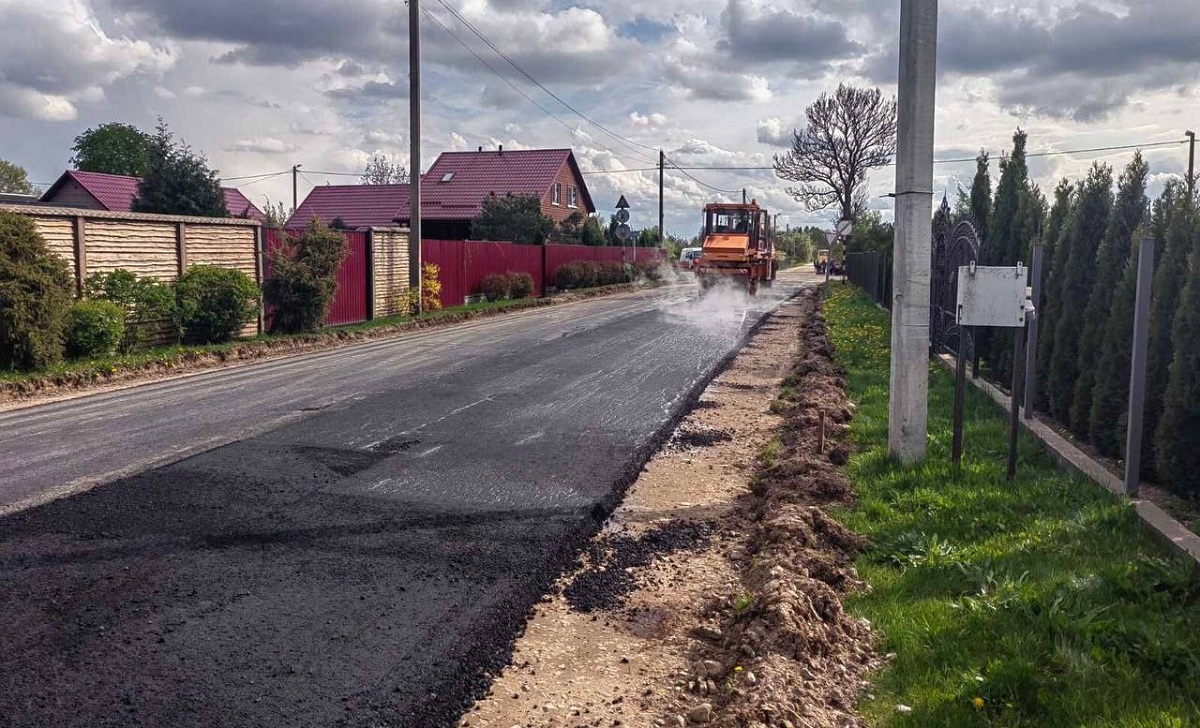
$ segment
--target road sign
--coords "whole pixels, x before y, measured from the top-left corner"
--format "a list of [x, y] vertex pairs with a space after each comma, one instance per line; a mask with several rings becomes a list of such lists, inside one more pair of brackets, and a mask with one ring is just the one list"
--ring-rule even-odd
[[628, 222], [630, 218], [629, 210], [625, 208], [621, 208], [617, 210], [615, 218], [617, 222], [623, 224]]
[[616, 229], [616, 235], [623, 243], [627, 243], [632, 239], [633, 235], [632, 231], [628, 224], [622, 223]]
[[628, 209], [630, 206], [626, 199], [624, 195], [621, 195], [619, 200], [616, 206], [617, 209]]
[[853, 225], [853, 221], [846, 219], [841, 219], [837, 225], [836, 231], [839, 236], [845, 237], [851, 232]]

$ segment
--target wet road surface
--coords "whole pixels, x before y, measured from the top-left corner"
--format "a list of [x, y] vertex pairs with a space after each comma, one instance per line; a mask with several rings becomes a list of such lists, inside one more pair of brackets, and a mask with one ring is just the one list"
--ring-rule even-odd
[[450, 726], [502, 663], [525, 616], [612, 506], [682, 410], [765, 311], [796, 290], [799, 279], [790, 279], [744, 307], [735, 297], [695, 300], [693, 289], [672, 288], [517, 314], [476, 324], [0, 414], [0, 546], [0, 726]]

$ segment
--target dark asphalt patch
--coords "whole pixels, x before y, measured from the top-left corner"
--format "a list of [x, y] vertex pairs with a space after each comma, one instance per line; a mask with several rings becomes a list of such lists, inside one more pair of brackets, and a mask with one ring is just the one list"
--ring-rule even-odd
[[712, 525], [688, 521], [671, 521], [657, 526], [641, 534], [613, 533], [594, 540], [586, 549], [586, 566], [563, 590], [563, 596], [573, 609], [586, 613], [623, 607], [625, 598], [638, 587], [637, 570], [650, 565], [656, 558], [682, 552], [702, 550], [708, 546], [714, 533]]
[[676, 432], [671, 441], [671, 445], [683, 448], [701, 448], [710, 447], [716, 444], [732, 440], [734, 435], [731, 429], [711, 428], [682, 428]]

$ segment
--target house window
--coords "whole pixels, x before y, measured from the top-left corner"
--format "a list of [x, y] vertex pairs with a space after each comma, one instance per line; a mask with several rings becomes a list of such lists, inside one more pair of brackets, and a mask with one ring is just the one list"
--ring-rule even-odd
[[561, 184], [556, 182], [552, 187], [552, 205], [561, 205]]
[[575, 186], [568, 187], [568, 207], [574, 208], [578, 206], [578, 190]]

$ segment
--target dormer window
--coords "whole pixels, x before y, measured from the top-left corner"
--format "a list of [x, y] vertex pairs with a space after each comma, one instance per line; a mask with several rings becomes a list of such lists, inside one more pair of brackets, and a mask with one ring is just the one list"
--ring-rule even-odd
[[561, 183], [556, 182], [552, 185], [551, 198], [552, 205], [561, 205]]
[[568, 189], [568, 206], [572, 208], [578, 207], [578, 189], [571, 185]]

